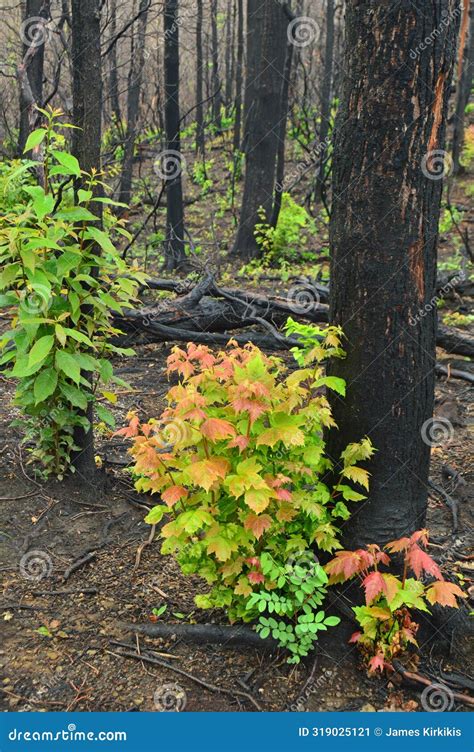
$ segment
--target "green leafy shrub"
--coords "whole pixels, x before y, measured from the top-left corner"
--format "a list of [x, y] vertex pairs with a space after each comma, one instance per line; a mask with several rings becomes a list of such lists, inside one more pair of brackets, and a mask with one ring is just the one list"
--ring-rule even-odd
[[[21, 409], [25, 439], [32, 444], [32, 458], [40, 461], [45, 474], [53, 473], [61, 478], [70, 465], [76, 427], [89, 428], [86, 410], [92, 400], [100, 420], [112, 426], [113, 416], [98, 399], [114, 401], [114, 395], [104, 386], [116, 381], [109, 355], [134, 353], [115, 346], [110, 341], [118, 332], [112, 325], [112, 312], [119, 313], [131, 306], [139, 283], [145, 279], [138, 271], [129, 269], [119, 256], [108, 232], [102, 230], [93, 209], [98, 203], [111, 204], [110, 198], [94, 198], [94, 188], [99, 183], [97, 175], [82, 172], [76, 158], [62, 149], [64, 139], [55, 124], [60, 113], [56, 111], [41, 111], [47, 124], [30, 135], [25, 149], [43, 152], [40, 161], [25, 161], [19, 166], [14, 162], [5, 176], [5, 191], [13, 180], [17, 197], [0, 219], [0, 306], [9, 310], [14, 325], [0, 339], [1, 365], [9, 364], [6, 374], [18, 380], [14, 403]], [[43, 185], [33, 184], [31, 176], [33, 170], [44, 176]], [[116, 219], [112, 231], [127, 235], [122, 222]], [[76, 197], [71, 183], [79, 177], [83, 185]]]
[[201, 188], [201, 196], [205, 196], [209, 191], [213, 184], [213, 180], [209, 177], [209, 173], [214, 163], [214, 160], [198, 160], [194, 163], [192, 175], [193, 182]]
[[305, 247], [307, 240], [302, 231], [310, 229], [314, 234], [316, 231], [313, 220], [304, 207], [298, 205], [288, 193], [283, 193], [281, 208], [276, 228], [269, 225], [265, 220], [265, 212], [262, 207], [258, 212], [262, 221], [255, 226], [255, 236], [266, 260], [292, 260], [306, 257]]
[[130, 415], [130, 425], [117, 433], [133, 438], [132, 452], [137, 491], [161, 494], [161, 502], [151, 510], [145, 521], [154, 524], [169, 520], [161, 529], [162, 553], [175, 556], [185, 575], [198, 574], [213, 587], [195, 597], [199, 608], [223, 607], [231, 620], [255, 621], [262, 638], [270, 633], [291, 652], [291, 663], [308, 654], [319, 631], [337, 623], [337, 617], [327, 617], [320, 608], [326, 591], [327, 577], [316, 557], [315, 549], [331, 552], [340, 548], [338, 523], [351, 515], [346, 503], [366, 498], [350, 486], [351, 481], [368, 488], [368, 472], [355, 464], [372, 456], [373, 449], [368, 438], [347, 447], [343, 454], [340, 478], [332, 487], [323, 478], [333, 466], [326, 453], [323, 430], [334, 425], [328, 401], [321, 391], [324, 386], [344, 395], [344, 380], [325, 376], [321, 362], [330, 357], [342, 357], [339, 328], [322, 329], [312, 326], [305, 326], [305, 339], [297, 355], [302, 368], [287, 375], [281, 359], [267, 356], [251, 343], [241, 349], [232, 340], [226, 351], [215, 354], [207, 347], [188, 344], [186, 350], [176, 347], [168, 359], [168, 372], [178, 374], [182, 382], [168, 390], [168, 406], [159, 419], [140, 425], [137, 415]]

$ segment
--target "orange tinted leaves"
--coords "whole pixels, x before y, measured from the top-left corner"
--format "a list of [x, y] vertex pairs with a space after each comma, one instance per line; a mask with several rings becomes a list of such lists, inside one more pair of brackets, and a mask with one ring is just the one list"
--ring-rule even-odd
[[439, 580], [443, 580], [443, 577], [439, 568], [435, 561], [416, 544], [412, 544], [406, 555], [406, 560], [418, 579], [420, 578], [423, 571]]
[[357, 643], [361, 637], [363, 632], [357, 631], [350, 636], [349, 643]]
[[374, 571], [367, 576], [362, 582], [365, 592], [366, 604], [369, 605], [376, 599], [378, 595], [385, 592], [386, 588], [385, 580], [380, 572]]
[[407, 551], [411, 544], [411, 539], [406, 537], [402, 537], [404, 538], [387, 543], [385, 547], [389, 552], [394, 553], [403, 552]]
[[123, 436], [126, 438], [132, 438], [137, 436], [140, 422], [138, 416], [132, 414], [130, 421], [128, 426], [118, 430], [113, 434], [116, 436]]
[[223, 458], [216, 457], [192, 463], [187, 467], [185, 471], [195, 485], [203, 488], [208, 492], [215, 482], [221, 480], [226, 477], [230, 466], [228, 461]]
[[361, 572], [366, 568], [367, 564], [363, 557], [359, 554], [367, 552], [355, 551], [340, 551], [336, 553], [335, 558], [328, 562], [324, 568], [326, 572], [330, 577], [330, 584], [338, 582], [343, 582], [351, 578], [356, 574]]
[[260, 515], [253, 514], [249, 514], [246, 518], [244, 522], [244, 528], [251, 531], [257, 539], [260, 539], [264, 532], [270, 528], [272, 524], [272, 518], [268, 515], [264, 514]]
[[402, 583], [393, 575], [384, 573], [382, 576], [384, 580], [385, 584], [385, 592], [387, 601], [389, 605], [394, 598], [398, 591], [402, 587]]
[[437, 581], [430, 586], [426, 593], [426, 598], [432, 605], [437, 604], [454, 608], [459, 608], [455, 597], [464, 598], [468, 597], [463, 592], [459, 586], [453, 583], [444, 581]]
[[236, 432], [235, 428], [228, 421], [217, 418], [208, 418], [200, 427], [201, 433], [212, 442], [235, 436]]
[[179, 500], [188, 496], [188, 491], [182, 486], [175, 485], [166, 489], [161, 495], [161, 497], [168, 507], [174, 506]]

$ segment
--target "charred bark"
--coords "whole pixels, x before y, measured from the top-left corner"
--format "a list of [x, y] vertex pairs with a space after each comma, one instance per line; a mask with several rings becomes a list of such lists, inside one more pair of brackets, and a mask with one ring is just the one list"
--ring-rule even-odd
[[165, 84], [165, 121], [167, 144], [167, 150], [162, 156], [159, 170], [166, 183], [167, 211], [167, 230], [165, 248], [165, 269], [171, 270], [183, 265], [185, 260], [184, 225], [184, 214], [182, 184], [182, 161], [180, 137], [180, 106], [179, 102], [180, 90], [179, 32], [180, 22], [178, 14], [178, 0], [166, 0], [164, 7], [164, 25], [165, 45], [164, 62]]
[[259, 0], [264, 10], [264, 20], [260, 41], [261, 49], [258, 68], [258, 83], [253, 83], [253, 92], [252, 113], [247, 124], [246, 163], [245, 179], [240, 220], [233, 251], [245, 258], [255, 258], [260, 254], [255, 235], [255, 225], [262, 220], [258, 212], [263, 208], [263, 221], [270, 222], [272, 212], [278, 142], [278, 131], [281, 114], [281, 92], [286, 44], [287, 19], [282, 6], [272, 0]]
[[[368, 500], [360, 504], [345, 529], [346, 543], [352, 547], [371, 542], [381, 543], [407, 534], [423, 526], [426, 512], [430, 447], [423, 430], [432, 416], [434, 397], [436, 325], [436, 305], [429, 305], [435, 295], [437, 238], [442, 185], [433, 160], [444, 147], [447, 104], [456, 46], [455, 0], [427, 4], [421, 0], [376, 4], [368, 0], [348, 0], [344, 88], [335, 131], [333, 197], [331, 228], [331, 320], [345, 331], [347, 358], [330, 365], [330, 372], [347, 380], [347, 399], [331, 399], [338, 430], [330, 433], [329, 453], [336, 460], [346, 445], [368, 434], [377, 450], [369, 468], [372, 475]], [[423, 44], [425, 37], [439, 29], [442, 17], [453, 17], [432, 46]], [[429, 309], [413, 326], [409, 321], [427, 304]], [[416, 60], [409, 56], [411, 50], [418, 50]]]
[[[100, 24], [100, 0], [72, 0], [72, 56], [74, 61], [73, 72], [73, 108], [74, 122], [78, 129], [73, 129], [73, 152], [79, 161], [82, 169], [89, 173], [93, 170], [100, 170], [101, 160], [102, 84]], [[93, 416], [91, 400], [86, 414], [90, 427], [88, 431], [79, 428], [75, 432], [75, 444], [81, 448], [73, 457], [73, 463], [76, 470], [84, 478], [92, 480], [95, 474], [94, 445], [92, 426]], [[98, 204], [95, 210], [100, 222], [102, 205]], [[91, 382], [91, 374], [83, 373], [86, 379]], [[98, 186], [97, 193], [101, 192]], [[78, 181], [76, 188], [80, 187]]]

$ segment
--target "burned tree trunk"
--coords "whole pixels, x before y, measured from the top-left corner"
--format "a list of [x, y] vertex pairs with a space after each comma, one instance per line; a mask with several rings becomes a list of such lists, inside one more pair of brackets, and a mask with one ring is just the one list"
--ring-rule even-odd
[[211, 0], [211, 48], [212, 70], [212, 115], [213, 123], [216, 129], [217, 133], [221, 133], [222, 128], [221, 113], [222, 97], [219, 67], [219, 52], [217, 22], [217, 0]]
[[235, 105], [235, 119], [233, 143], [233, 150], [236, 152], [241, 150], [241, 131], [242, 109], [243, 64], [244, 50], [244, 23], [243, 0], [237, 0], [237, 41], [236, 64], [236, 82]]
[[165, 52], [164, 57], [165, 91], [165, 122], [167, 145], [167, 149], [161, 156], [157, 169], [162, 178], [166, 181], [167, 209], [167, 229], [165, 249], [166, 257], [165, 266], [168, 271], [177, 268], [185, 261], [184, 226], [184, 215], [182, 185], [182, 161], [180, 138], [180, 106], [179, 101], [180, 91], [179, 78], [180, 74], [179, 53], [179, 32], [180, 20], [178, 14], [178, 0], [166, 0], [164, 7]]
[[[456, 47], [456, 0], [428, 4], [423, 1], [375, 3], [368, 0], [348, 0], [344, 88], [336, 125], [331, 236], [331, 319], [343, 328], [347, 339], [347, 358], [330, 366], [331, 373], [347, 380], [347, 399], [333, 399], [334, 416], [340, 430], [331, 432], [329, 453], [336, 460], [346, 445], [368, 434], [377, 450], [369, 468], [372, 475], [368, 501], [361, 503], [345, 530], [348, 544], [380, 543], [409, 533], [424, 525], [430, 455], [430, 431], [434, 397], [436, 321], [435, 291], [438, 226], [442, 185], [439, 159], [444, 153], [446, 113]], [[435, 45], [422, 44], [440, 26], [440, 19], [449, 15], [454, 20], [439, 33]], [[427, 304], [427, 313], [413, 324], [413, 316]], [[416, 60], [409, 53], [416, 49]]]
[[205, 147], [204, 111], [203, 102], [203, 46], [202, 37], [203, 15], [203, 7], [202, 0], [197, 0], [196, 42], [196, 150], [204, 159]]
[[324, 69], [323, 81], [321, 95], [321, 124], [319, 136], [320, 144], [319, 162], [317, 171], [315, 192], [317, 201], [323, 201], [325, 197], [326, 169], [326, 159], [328, 150], [328, 146], [327, 142], [330, 129], [330, 124], [332, 104], [332, 86], [335, 31], [335, 9], [334, 0], [328, 0], [327, 5], [327, 14], [326, 35]]
[[[88, 172], [100, 170], [101, 162], [102, 84], [100, 22], [100, 0], [72, 0], [72, 56], [74, 61], [73, 72], [73, 101], [74, 123], [78, 128], [73, 130], [73, 152], [79, 161], [82, 169]], [[73, 458], [74, 467], [83, 479], [93, 480], [95, 472], [94, 447], [92, 424], [93, 419], [92, 400], [85, 414], [91, 426], [88, 431], [80, 428], [75, 431], [75, 444], [80, 448]], [[98, 204], [93, 213], [100, 215], [101, 204]], [[90, 381], [90, 374], [84, 373], [84, 377]]]
[[252, 111], [247, 123], [246, 168], [242, 205], [234, 252], [245, 258], [255, 258], [260, 254], [255, 235], [255, 225], [261, 221], [259, 211], [262, 206], [264, 216], [263, 221], [270, 222], [272, 212], [278, 142], [278, 127], [281, 117], [281, 93], [288, 24], [283, 7], [272, 0], [259, 0], [264, 9], [264, 21], [260, 39], [261, 48], [257, 70], [258, 86], [254, 85]]
[[150, 0], [140, 0], [138, 26], [136, 37], [134, 41], [128, 79], [127, 126], [125, 140], [119, 201], [125, 203], [130, 204], [134, 154], [139, 114], [140, 98], [145, 57], [145, 47], [148, 11], [150, 6]]
[[23, 43], [23, 55], [22, 62], [18, 68], [18, 76], [20, 95], [20, 117], [18, 143], [18, 155], [22, 156], [29, 133], [34, 129], [37, 113], [34, 106], [42, 106], [43, 95], [44, 59], [45, 46], [48, 36], [46, 25], [50, 16], [50, 0], [27, 0], [25, 16], [22, 23], [21, 32]]

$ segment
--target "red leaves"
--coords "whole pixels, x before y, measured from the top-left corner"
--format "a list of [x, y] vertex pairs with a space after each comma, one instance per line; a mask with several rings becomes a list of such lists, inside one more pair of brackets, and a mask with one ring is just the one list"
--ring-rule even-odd
[[453, 583], [444, 581], [437, 581], [432, 584], [426, 593], [427, 600], [433, 605], [436, 603], [442, 606], [446, 606], [454, 608], [459, 608], [455, 597], [464, 598], [468, 597], [463, 592], [459, 586]]
[[435, 561], [415, 543], [412, 543], [406, 554], [406, 561], [415, 574], [417, 578], [421, 577], [423, 571], [433, 576], [438, 580], [443, 580], [443, 577], [439, 568]]
[[385, 661], [383, 653], [379, 653], [369, 661], [369, 673], [375, 673], [379, 670], [382, 674], [385, 666]]
[[355, 631], [351, 636], [349, 640], [349, 643], [357, 643], [360, 639], [362, 635], [362, 632], [358, 631]]
[[264, 532], [271, 527], [273, 521], [271, 517], [267, 514], [258, 515], [251, 513], [245, 518], [244, 524], [244, 528], [251, 531], [257, 539], [260, 539]]
[[248, 577], [249, 581], [255, 584], [262, 583], [266, 580], [265, 579], [264, 575], [260, 572], [256, 571], [252, 571], [248, 573]]
[[381, 573], [377, 571], [374, 571], [365, 578], [362, 583], [365, 590], [366, 604], [369, 605], [375, 600], [380, 593], [386, 593], [386, 584]]
[[230, 448], [235, 448], [233, 447], [239, 448], [240, 453], [246, 449], [250, 442], [250, 440], [247, 436], [239, 435], [230, 441], [227, 446]]

